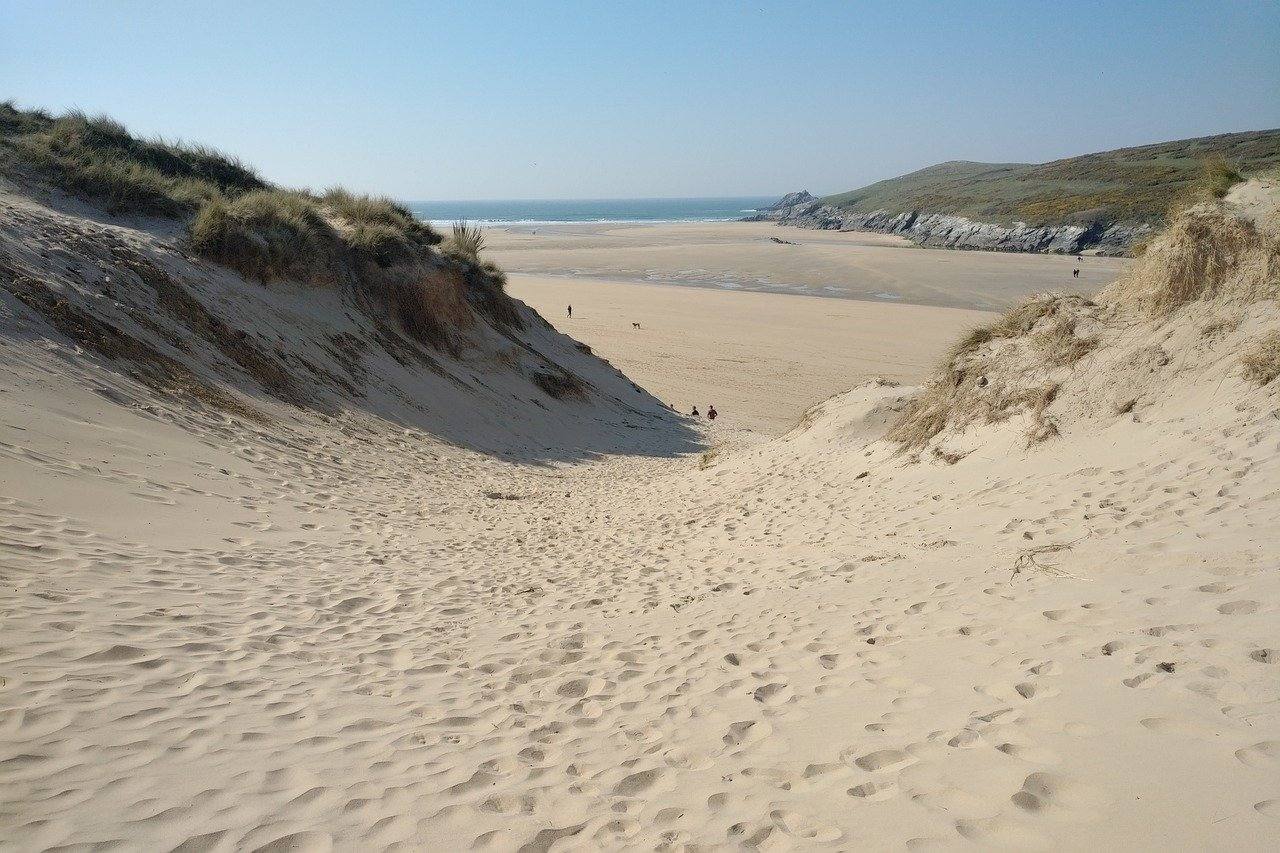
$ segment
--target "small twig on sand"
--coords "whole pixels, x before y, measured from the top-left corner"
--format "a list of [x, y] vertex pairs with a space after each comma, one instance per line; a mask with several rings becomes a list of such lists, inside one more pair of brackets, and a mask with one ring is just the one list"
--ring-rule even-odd
[[1078, 539], [1064, 543], [1053, 543], [1020, 550], [1013, 567], [1013, 576], [1035, 569], [1053, 576], [1069, 578], [1079, 580], [1090, 580], [1069, 572], [1057, 566], [1040, 562], [1039, 558], [1046, 554], [1062, 552], [1069, 550], [1078, 542], [1087, 538], [1087, 534]]

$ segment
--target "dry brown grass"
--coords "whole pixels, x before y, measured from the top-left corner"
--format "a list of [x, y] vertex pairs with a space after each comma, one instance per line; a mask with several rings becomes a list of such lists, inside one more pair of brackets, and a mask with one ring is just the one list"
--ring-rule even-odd
[[536, 371], [531, 377], [533, 382], [549, 396], [555, 399], [573, 398], [578, 400], [586, 397], [587, 385], [580, 377], [563, 370], [554, 370], [548, 369]]
[[973, 328], [956, 343], [948, 353], [946, 363], [951, 365], [988, 342], [998, 339], [1016, 337], [1027, 333], [1040, 319], [1053, 310], [1062, 294], [1039, 294], [1010, 309], [992, 324]]
[[1099, 301], [1155, 317], [1163, 317], [1192, 302], [1211, 298], [1243, 303], [1280, 298], [1280, 254], [1273, 238], [1260, 233], [1252, 223], [1215, 207], [1191, 209], [1180, 215], [1165, 233], [1155, 238], [1146, 251], [1125, 274], [1099, 294]]
[[1015, 560], [1012, 572], [1014, 576], [1027, 572], [1035, 571], [1055, 576], [1083, 580], [1085, 579], [1062, 569], [1057, 565], [1044, 563], [1040, 561], [1044, 555], [1061, 553], [1072, 549], [1075, 542], [1053, 543], [1020, 550]]
[[1236, 315], [1220, 317], [1215, 318], [1206, 323], [1201, 329], [1202, 336], [1210, 338], [1217, 337], [1235, 331], [1240, 325], [1243, 318], [1237, 314]]
[[1048, 382], [1037, 388], [1024, 392], [1022, 399], [1031, 415], [1033, 423], [1027, 432], [1027, 447], [1032, 446], [1058, 436], [1059, 432], [1056, 423], [1047, 417], [1046, 411], [1057, 397], [1061, 389], [1061, 384], [1057, 382]]
[[1280, 331], [1273, 331], [1253, 343], [1241, 356], [1242, 372], [1245, 379], [1265, 386], [1280, 377]]
[[909, 403], [907, 407], [890, 428], [886, 436], [888, 440], [898, 443], [903, 450], [921, 448], [944, 430], [953, 413], [953, 394], [949, 392], [946, 383], [935, 379], [926, 385], [919, 395]]
[[[1060, 427], [1050, 412], [1072, 370], [1078, 370], [1080, 361], [1102, 346], [1102, 330], [1135, 320], [1162, 322], [1181, 307], [1204, 300], [1212, 319], [1201, 329], [1204, 337], [1217, 337], [1236, 327], [1244, 304], [1280, 298], [1280, 243], [1217, 199], [1237, 177], [1224, 167], [1209, 184], [1211, 201], [1183, 211], [1124, 275], [1099, 295], [1097, 304], [1077, 296], [1054, 294], [1039, 295], [1016, 307], [991, 324], [971, 330], [955, 344], [938, 372], [892, 426], [886, 437], [899, 444], [902, 451], [920, 451], [946, 430], [961, 430], [974, 423], [996, 424], [1022, 412], [1030, 418], [1025, 437], [1029, 446], [1057, 437]], [[1256, 341], [1241, 357], [1243, 376], [1264, 385], [1280, 377], [1280, 332]], [[1153, 369], [1168, 363], [1169, 357], [1157, 346], [1153, 355], [1144, 348], [1130, 352], [1126, 364], [1141, 363], [1150, 355]], [[1111, 405], [1118, 414], [1132, 412], [1137, 398], [1133, 396]]]
[[443, 237], [404, 206], [388, 198], [355, 194], [337, 187], [322, 195], [275, 188], [234, 158], [205, 147], [136, 138], [117, 121], [72, 112], [58, 118], [37, 110], [22, 110], [7, 102], [0, 104], [0, 170], [39, 176], [118, 213], [144, 213], [187, 219], [191, 245], [196, 253], [260, 282], [292, 281], [322, 287], [352, 287], [375, 316], [392, 315], [411, 337], [434, 346], [448, 346], [454, 332], [470, 324], [474, 310], [503, 330], [524, 328], [517, 304], [506, 293], [503, 271], [477, 257], [484, 241], [478, 228], [458, 228], [449, 246], [437, 248]]
[[443, 262], [456, 271], [465, 283], [468, 302], [479, 312], [486, 317], [499, 329], [523, 329], [525, 325], [515, 301], [505, 291], [507, 280], [504, 272], [494, 264], [447, 253], [442, 254]]
[[1181, 190], [1172, 201], [1167, 218], [1171, 220], [1184, 210], [1195, 205], [1224, 198], [1232, 186], [1242, 181], [1243, 177], [1238, 167], [1219, 154], [1211, 156], [1202, 161], [1200, 173]]
[[471, 325], [473, 319], [467, 305], [464, 279], [455, 271], [443, 266], [429, 266], [425, 264], [366, 270], [362, 291], [365, 296], [386, 307], [397, 324], [414, 340], [437, 349], [454, 351], [457, 335]]
[[1005, 422], [1017, 412], [1029, 411], [1028, 444], [1041, 442], [1057, 434], [1057, 426], [1044, 414], [1055, 398], [1061, 385], [1047, 375], [1072, 366], [1099, 345], [1098, 337], [1078, 334], [1079, 317], [1096, 309], [1091, 302], [1075, 295], [1041, 294], [1012, 309], [990, 325], [971, 330], [953, 348], [937, 374], [894, 423], [886, 437], [906, 450], [920, 449], [949, 427], [961, 429], [975, 422], [990, 424]]
[[1099, 341], [1096, 336], [1082, 337], [1077, 332], [1077, 319], [1068, 317], [1034, 333], [1031, 337], [1032, 342], [1040, 352], [1045, 364], [1051, 367], [1069, 366], [1074, 364], [1097, 348]]
[[957, 464], [965, 458], [971, 451], [962, 453], [947, 451], [935, 446], [932, 450], [933, 457], [949, 465], [953, 465]]
[[384, 267], [421, 259], [427, 255], [426, 248], [441, 243], [442, 237], [431, 226], [418, 220], [406, 207], [386, 197], [355, 194], [341, 188], [332, 188], [319, 201], [325, 213], [339, 221], [343, 238], [354, 254]]

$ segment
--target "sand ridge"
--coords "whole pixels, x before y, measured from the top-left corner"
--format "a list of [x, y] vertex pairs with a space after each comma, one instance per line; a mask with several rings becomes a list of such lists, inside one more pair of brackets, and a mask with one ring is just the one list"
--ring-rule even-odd
[[[611, 398], [521, 401], [496, 365], [466, 354], [484, 372], [483, 392], [515, 401], [467, 422], [473, 387], [439, 382], [425, 398], [455, 419], [394, 422], [356, 404], [327, 413], [254, 396], [258, 421], [155, 393], [3, 302], [7, 373], [0, 375], [0, 824], [6, 849], [286, 850], [915, 849], [1274, 849], [1280, 836], [1280, 717], [1276, 716], [1280, 447], [1272, 388], [1248, 388], [1222, 364], [1181, 375], [1194, 394], [1160, 394], [1152, 404], [1028, 449], [1016, 421], [994, 426], [957, 461], [908, 455], [878, 439], [915, 389], [871, 381], [818, 405], [784, 436], [668, 416], [646, 420]], [[467, 425], [481, 440], [472, 449], [420, 425]], [[767, 421], [778, 401], [744, 395], [743, 414]], [[623, 343], [631, 328], [599, 327], [600, 350]], [[597, 452], [575, 454], [579, 430], [594, 430]], [[815, 389], [828, 380], [799, 365], [796, 385]], [[534, 342], [576, 353], [546, 328]], [[824, 310], [838, 301], [775, 296]]]
[[[1032, 473], [1009, 458], [971, 467], [917, 466], [887, 475], [885, 452], [824, 442], [822, 424], [781, 442], [741, 447], [716, 459], [623, 457], [548, 469], [507, 463], [349, 417], [336, 429], [304, 424], [254, 433], [237, 424], [184, 425], [196, 459], [212, 444], [232, 455], [251, 492], [207, 486], [207, 468], [169, 466], [119, 492], [119, 501], [141, 513], [154, 503], [192, 512], [175, 548], [116, 534], [111, 512], [72, 518], [16, 496], [5, 498], [5, 792], [19, 850], [116, 841], [147, 849], [609, 848], [897, 846], [965, 841], [1027, 849], [1108, 843], [1146, 850], [1195, 837], [1260, 849], [1273, 836], [1277, 743], [1274, 703], [1275, 535], [1265, 494], [1275, 480], [1275, 433], [1264, 423], [1188, 432], [1137, 458], [1125, 447], [1080, 466], [1077, 448], [1063, 446]], [[28, 478], [120, 480], [112, 471], [90, 471], [9, 419], [3, 446], [8, 492]], [[1076, 542], [1048, 571], [1012, 572], [1025, 542]], [[202, 536], [195, 508], [215, 493], [251, 516]], [[125, 414], [128, 429], [176, 441], [174, 426]]]

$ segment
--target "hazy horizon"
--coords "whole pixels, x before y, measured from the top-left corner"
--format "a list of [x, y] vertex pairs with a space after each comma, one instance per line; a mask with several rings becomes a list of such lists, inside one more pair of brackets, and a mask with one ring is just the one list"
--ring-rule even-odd
[[418, 201], [681, 199], [775, 196], [802, 188], [826, 196], [948, 160], [1037, 162], [1147, 143], [1280, 126], [1280, 66], [1273, 54], [1280, 37], [1280, 13], [1276, 4], [1070, 3], [1038, 8], [1032, 17], [1020, 3], [989, 3], [978, 7], [816, 4], [651, 4], [638, 9], [570, 2], [539, 6], [387, 3], [364, 11], [337, 4], [277, 4], [237, 7], [236, 14], [193, 4], [101, 4], [0, 1], [0, 97], [55, 111], [76, 107], [116, 117], [137, 133], [206, 143], [239, 156], [280, 185], [317, 188], [336, 184]]

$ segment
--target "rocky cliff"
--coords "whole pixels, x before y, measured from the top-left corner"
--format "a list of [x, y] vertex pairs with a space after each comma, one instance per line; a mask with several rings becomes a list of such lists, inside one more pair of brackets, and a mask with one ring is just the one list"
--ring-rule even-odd
[[867, 213], [846, 211], [822, 202], [805, 190], [785, 195], [780, 201], [750, 217], [746, 221], [771, 221], [803, 228], [848, 231], [867, 231], [902, 235], [922, 246], [939, 248], [1072, 254], [1088, 251], [1106, 255], [1126, 255], [1131, 246], [1151, 233], [1151, 226], [1143, 223], [1096, 223], [1090, 226], [1060, 225], [1032, 227], [1019, 222], [1009, 226], [974, 221], [965, 217], [920, 211], [914, 211], [895, 214], [883, 209]]

